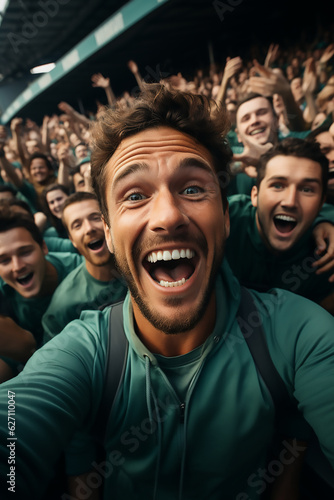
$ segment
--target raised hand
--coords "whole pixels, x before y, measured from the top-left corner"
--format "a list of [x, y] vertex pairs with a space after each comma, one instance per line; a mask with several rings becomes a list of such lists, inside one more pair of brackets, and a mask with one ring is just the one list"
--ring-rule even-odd
[[226, 64], [224, 70], [224, 80], [225, 78], [228, 80], [230, 79], [238, 73], [242, 68], [242, 60], [239, 56], [234, 58], [227, 57], [226, 62]]
[[257, 60], [254, 60], [253, 62], [257, 72], [261, 76], [254, 76], [250, 77], [248, 83], [250, 91], [266, 96], [271, 96], [276, 93], [283, 94], [291, 90], [288, 81], [285, 77], [279, 70], [268, 68], [259, 64]]
[[93, 88], [94, 87], [98, 87], [106, 89], [107, 88], [110, 86], [110, 78], [107, 77], [107, 78], [102, 75], [101, 73], [97, 73], [97, 74], [92, 75], [91, 79]]
[[316, 71], [315, 62], [314, 58], [308, 58], [305, 62], [305, 67], [302, 86], [304, 93], [312, 93], [316, 90], [317, 82], [317, 78]]
[[22, 118], [16, 117], [12, 119], [10, 126], [11, 131], [14, 132], [18, 133], [21, 127], [23, 122]]
[[75, 110], [67, 103], [63, 101], [58, 104], [58, 108], [66, 114], [73, 115], [75, 112]]
[[256, 167], [258, 163], [261, 156], [274, 146], [272, 143], [267, 143], [263, 145], [258, 144], [254, 144], [250, 142], [245, 142], [243, 152], [240, 154], [233, 154], [233, 160], [242, 162], [243, 166], [244, 172], [251, 177], [257, 177]]
[[[318, 224], [317, 224], [313, 230], [313, 236], [315, 240], [317, 247], [316, 254], [320, 256], [319, 260], [315, 261], [312, 265], [316, 270], [316, 274], [320, 274], [334, 268], [334, 225], [328, 222], [323, 222]], [[329, 277], [328, 281], [334, 282], [334, 273]]]
[[133, 74], [137, 74], [138, 72], [138, 67], [136, 63], [132, 60], [128, 61], [127, 65], [129, 69]]
[[265, 57], [264, 67], [269, 68], [277, 58], [278, 53], [279, 49], [279, 45], [277, 44], [272, 43], [269, 47], [266, 58]]
[[326, 63], [333, 57], [334, 53], [334, 43], [325, 48], [321, 57], [320, 58], [319, 62], [322, 63]]

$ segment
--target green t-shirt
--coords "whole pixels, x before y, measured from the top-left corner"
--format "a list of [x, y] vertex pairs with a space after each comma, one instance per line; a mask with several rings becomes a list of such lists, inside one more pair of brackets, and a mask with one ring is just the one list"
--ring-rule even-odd
[[[32, 333], [36, 340], [38, 346], [42, 343], [43, 331], [41, 319], [48, 306], [52, 297], [52, 293], [41, 297], [27, 298], [23, 297], [11, 287], [2, 281], [0, 283], [0, 301], [8, 305], [8, 315], [17, 322], [18, 325]], [[74, 253], [53, 253], [49, 252], [45, 258], [57, 269], [58, 281], [58, 285], [62, 282], [64, 278], [82, 262], [82, 256]]]
[[[234, 273], [241, 283], [250, 288], [262, 291], [275, 287], [285, 289], [303, 296], [318, 303], [334, 291], [334, 283], [330, 283], [327, 279], [331, 276], [332, 270], [316, 276], [316, 269], [310, 266], [316, 260], [314, 240], [312, 236], [312, 229], [308, 230], [300, 240], [289, 250], [277, 255], [272, 254], [267, 248], [263, 242], [258, 231], [255, 218], [256, 208], [252, 204], [249, 196], [243, 195], [235, 195], [228, 198], [231, 224], [230, 235], [226, 243], [225, 255]], [[329, 213], [327, 205], [323, 212], [324, 218], [328, 219]]]
[[62, 238], [58, 236], [49, 236], [44, 233], [43, 238], [50, 252], [54, 252], [59, 253], [68, 252], [78, 254], [77, 250], [76, 249], [68, 238]]
[[256, 185], [256, 179], [249, 176], [242, 172], [230, 177], [230, 181], [227, 187], [227, 196], [233, 196], [231, 195], [241, 194], [250, 195], [253, 186]]
[[[8, 472], [8, 395], [15, 394], [16, 408], [16, 489], [18, 498], [25, 498], [26, 492], [35, 500], [40, 499], [53, 472], [53, 468], [62, 450], [67, 447], [68, 474], [77, 474], [93, 469], [91, 484], [97, 484], [101, 472], [105, 480], [104, 498], [120, 498], [144, 500], [155, 497], [164, 500], [181, 497], [216, 500], [227, 499], [258, 499], [260, 495], [259, 470], [263, 468], [274, 427], [274, 411], [272, 399], [257, 370], [237, 322], [240, 293], [239, 285], [226, 264], [216, 280], [216, 321], [214, 329], [200, 348], [182, 356], [165, 358], [163, 364], [173, 369], [195, 362], [196, 366], [190, 382], [172, 376], [172, 383], [161, 368], [157, 357], [145, 347], [135, 333], [131, 304], [128, 295], [123, 306], [124, 328], [129, 344], [124, 378], [108, 423], [106, 445], [106, 457], [102, 463], [87, 451], [88, 431], [93, 428], [103, 389], [108, 338], [109, 308], [102, 311], [84, 311], [80, 319], [72, 322], [58, 335], [36, 352], [29, 361], [21, 374], [0, 386], [0, 472], [4, 478]], [[334, 467], [334, 358], [333, 317], [317, 305], [301, 297], [282, 290], [267, 294], [253, 293], [272, 359], [290, 394], [294, 394], [307, 422], [313, 427], [328, 458]], [[79, 430], [84, 447], [80, 449], [79, 440], [69, 442]], [[302, 419], [286, 427], [292, 432], [299, 428]], [[0, 493], [5, 499], [8, 487], [3, 481]], [[87, 442], [82, 440], [86, 432]]]
[[47, 309], [43, 316], [42, 321], [44, 332], [44, 343], [61, 332], [69, 322], [80, 317], [81, 312], [86, 309], [97, 309], [103, 305], [117, 302], [126, 296], [127, 288], [123, 281], [116, 279], [107, 282], [98, 280], [92, 277], [88, 272], [84, 261], [82, 264], [75, 269], [64, 279], [55, 292]]
[[65, 228], [62, 224], [60, 224], [58, 229], [49, 223], [49, 225], [45, 230], [43, 234], [43, 236], [50, 237], [56, 237], [60, 238], [67, 239], [69, 238], [68, 234]]

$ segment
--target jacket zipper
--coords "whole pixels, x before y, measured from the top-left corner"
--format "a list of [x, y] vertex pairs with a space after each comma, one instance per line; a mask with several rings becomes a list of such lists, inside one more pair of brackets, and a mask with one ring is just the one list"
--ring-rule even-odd
[[184, 423], [185, 411], [185, 403], [183, 402], [184, 403], [180, 403], [180, 423], [182, 424]]

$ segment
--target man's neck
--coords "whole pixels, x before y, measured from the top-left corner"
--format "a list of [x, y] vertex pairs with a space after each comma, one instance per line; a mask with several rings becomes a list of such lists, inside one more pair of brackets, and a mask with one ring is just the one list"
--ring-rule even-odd
[[52, 295], [57, 287], [59, 283], [58, 282], [58, 274], [56, 269], [54, 265], [50, 262], [47, 260], [45, 260], [46, 263], [45, 274], [41, 288], [39, 293], [38, 296], [41, 297], [48, 295]]
[[215, 293], [213, 293], [203, 316], [194, 328], [188, 331], [174, 334], [167, 334], [153, 326], [145, 316], [141, 312], [137, 304], [133, 300], [132, 302], [136, 327], [136, 333], [145, 346], [154, 354], [160, 354], [167, 357], [180, 356], [188, 353], [204, 343], [212, 332], [214, 328], [216, 320], [216, 300]]
[[114, 266], [113, 262], [109, 262], [103, 265], [99, 266], [97, 266], [86, 260], [85, 261], [86, 268], [89, 274], [95, 279], [99, 281], [108, 282], [117, 277], [117, 273]]

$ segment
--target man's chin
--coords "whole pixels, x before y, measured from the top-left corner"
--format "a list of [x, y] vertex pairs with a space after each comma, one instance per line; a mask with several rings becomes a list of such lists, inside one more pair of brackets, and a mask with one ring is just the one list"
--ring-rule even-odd
[[[199, 307], [190, 311], [188, 307], [184, 311], [179, 299], [169, 299], [168, 304], [158, 310], [151, 307], [147, 304], [138, 296], [134, 297], [132, 296], [138, 307], [140, 312], [153, 327], [167, 335], [174, 335], [183, 333], [191, 330], [195, 328], [200, 320], [207, 305], [206, 301], [201, 303]], [[162, 311], [167, 308], [166, 312]]]
[[294, 246], [295, 242], [295, 241], [288, 240], [290, 241], [276, 241], [278, 240], [271, 242], [271, 244], [270, 245], [273, 252], [274, 253], [283, 253], [288, 251]]

